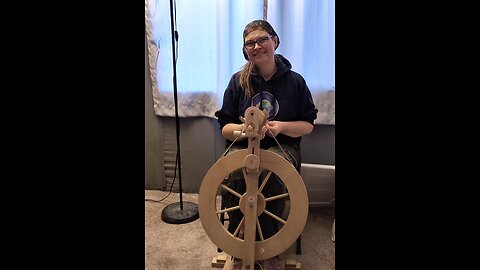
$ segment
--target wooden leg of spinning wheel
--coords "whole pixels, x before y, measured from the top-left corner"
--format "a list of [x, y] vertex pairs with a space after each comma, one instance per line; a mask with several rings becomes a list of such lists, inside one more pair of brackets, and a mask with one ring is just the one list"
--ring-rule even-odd
[[301, 255], [301, 235], [297, 238], [296, 245], [296, 253], [297, 255]]
[[224, 265], [223, 270], [231, 270], [233, 269], [234, 259], [231, 255], [228, 255]]
[[[244, 232], [245, 253], [243, 263], [242, 270], [247, 269], [253, 270], [255, 261], [255, 248], [257, 209], [257, 189], [255, 185], [258, 185], [254, 177], [249, 175], [247, 177], [247, 191], [245, 195], [247, 200], [244, 216], [245, 217]], [[249, 180], [252, 183], [248, 183]]]
[[246, 169], [244, 173], [246, 185], [246, 191], [244, 199], [242, 202], [244, 215], [245, 220], [244, 227], [244, 240], [245, 246], [242, 270], [253, 270], [255, 265], [255, 248], [257, 216], [258, 193], [258, 167], [259, 161], [258, 157], [252, 154], [247, 156], [245, 159], [245, 165]]
[[[223, 225], [225, 221], [225, 213], [221, 213], [220, 216], [220, 221], [222, 224]], [[217, 248], [217, 252], [219, 253], [223, 251], [221, 248]], [[222, 208], [223, 210], [223, 206], [222, 204]]]
[[[226, 214], [222, 213], [220, 215], [220, 221], [222, 225], [224, 225], [225, 217], [224, 215]], [[223, 200], [222, 198], [221, 210], [223, 210], [224, 209]], [[218, 248], [217, 247], [217, 252], [220, 253], [222, 252], [222, 249]]]

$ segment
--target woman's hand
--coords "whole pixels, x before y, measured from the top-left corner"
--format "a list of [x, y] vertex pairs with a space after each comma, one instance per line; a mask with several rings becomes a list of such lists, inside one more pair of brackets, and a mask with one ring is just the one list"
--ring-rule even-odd
[[267, 135], [271, 137], [275, 137], [280, 133], [283, 131], [283, 127], [286, 122], [274, 121], [267, 121], [266, 126], [265, 124], [267, 131]]
[[262, 125], [262, 129], [260, 135], [261, 135], [261, 139], [265, 138], [266, 133], [268, 133], [268, 127], [267, 122], [263, 127]]
[[299, 137], [311, 133], [313, 129], [313, 125], [305, 121], [293, 121], [289, 122], [279, 121], [267, 121], [266, 125], [267, 129], [266, 134], [271, 137], [275, 137], [281, 133], [287, 136], [294, 137]]

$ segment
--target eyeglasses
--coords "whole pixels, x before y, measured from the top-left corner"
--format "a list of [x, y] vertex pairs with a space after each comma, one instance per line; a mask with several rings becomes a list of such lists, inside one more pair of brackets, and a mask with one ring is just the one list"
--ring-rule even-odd
[[256, 43], [261, 46], [265, 44], [270, 38], [273, 38], [273, 36], [267, 36], [265, 37], [261, 37], [256, 40], [252, 40], [245, 42], [244, 46], [245, 46], [246, 49], [252, 49], [254, 48]]

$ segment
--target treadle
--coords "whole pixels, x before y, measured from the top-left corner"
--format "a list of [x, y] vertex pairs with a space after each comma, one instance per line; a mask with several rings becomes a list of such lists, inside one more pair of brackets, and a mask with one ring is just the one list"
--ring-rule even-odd
[[286, 260], [285, 263], [285, 270], [291, 270], [302, 269], [301, 267], [301, 263], [296, 261], [297, 260]]
[[223, 268], [227, 259], [228, 254], [220, 254], [214, 257], [213, 257], [212, 261], [211, 266], [217, 268]]

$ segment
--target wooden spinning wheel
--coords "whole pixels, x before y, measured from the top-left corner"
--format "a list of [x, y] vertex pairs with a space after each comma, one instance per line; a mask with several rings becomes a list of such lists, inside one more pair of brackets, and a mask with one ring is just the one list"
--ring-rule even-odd
[[[243, 260], [243, 269], [253, 269], [255, 260], [264, 260], [280, 254], [290, 247], [300, 235], [306, 223], [308, 212], [308, 196], [303, 180], [293, 165], [279, 155], [259, 148], [260, 131], [265, 121], [265, 114], [255, 107], [249, 107], [245, 113], [245, 133], [237, 134], [249, 138], [248, 149], [236, 151], [218, 160], [206, 174], [200, 187], [198, 208], [201, 222], [205, 231], [213, 243], [228, 254], [232, 256]], [[223, 184], [223, 180], [231, 173], [239, 169], [243, 170], [246, 186], [246, 192], [242, 195]], [[262, 190], [273, 172], [284, 184], [287, 189], [286, 193], [266, 198], [262, 195]], [[245, 215], [234, 233], [230, 233], [220, 220], [219, 214], [239, 209]], [[279, 231], [269, 238], [264, 239], [258, 219], [263, 212], [283, 225]], [[269, 212], [265, 207], [269, 202], [289, 196], [290, 203], [289, 214], [286, 220]], [[217, 211], [217, 195], [220, 187], [239, 198], [239, 205]], [[258, 180], [260, 170], [266, 170], [267, 174], [262, 184], [258, 188], [259, 178]], [[237, 236], [241, 228], [243, 228], [243, 239]], [[259, 241], [255, 240], [257, 231], [260, 237]]]

